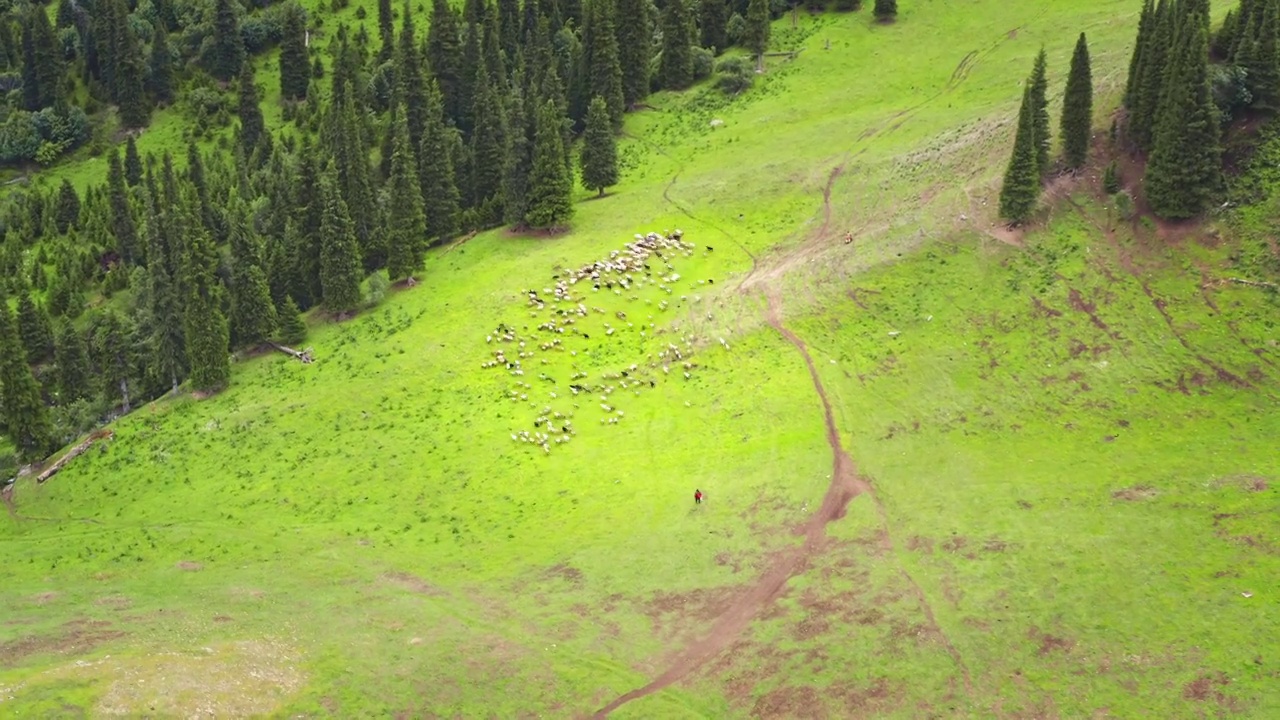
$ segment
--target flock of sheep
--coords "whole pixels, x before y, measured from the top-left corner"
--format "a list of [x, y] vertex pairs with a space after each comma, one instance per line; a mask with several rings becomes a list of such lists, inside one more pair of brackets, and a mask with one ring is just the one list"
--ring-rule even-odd
[[[596, 335], [596, 351], [602, 338], [620, 340], [623, 333], [637, 332], [641, 343], [650, 344], [655, 336], [665, 333], [650, 312], [644, 321], [638, 320], [644, 308], [612, 311], [588, 302], [593, 295], [610, 294], [663, 314], [675, 303], [701, 302], [701, 295], [674, 297], [681, 278], [672, 261], [695, 256], [698, 247], [685, 241], [680, 230], [659, 234], [638, 235], [621, 250], [611, 251], [607, 258], [553, 276], [554, 286], [525, 290], [531, 319], [542, 322], [518, 330], [513, 324], [501, 323], [485, 338], [488, 345], [498, 344], [481, 367], [487, 369], [503, 368], [513, 380], [506, 396], [511, 402], [526, 404], [536, 412], [530, 429], [512, 430], [512, 441], [537, 446], [549, 455], [552, 446], [570, 442], [577, 432], [573, 419], [577, 411], [595, 404], [600, 408], [600, 425], [616, 425], [626, 417], [618, 402], [628, 393], [638, 396], [675, 371], [688, 380], [697, 366], [692, 359], [696, 337], [689, 335], [651, 347], [644, 362], [633, 363], [621, 369], [591, 373], [581, 367], [593, 367], [591, 336]], [[567, 353], [571, 359], [571, 374], [564, 383], [548, 374], [555, 356]], [[642, 288], [654, 289], [669, 297], [658, 300], [638, 294]], [[713, 285], [714, 279], [704, 279], [698, 285]]]

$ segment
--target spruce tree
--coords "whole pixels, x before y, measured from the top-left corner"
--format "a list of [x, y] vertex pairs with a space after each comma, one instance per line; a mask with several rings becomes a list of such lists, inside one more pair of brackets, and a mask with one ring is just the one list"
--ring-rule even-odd
[[445, 116], [456, 124], [464, 114], [461, 99], [462, 49], [457, 17], [447, 0], [433, 0], [427, 39], [427, 61], [441, 92]]
[[378, 21], [380, 45], [378, 59], [379, 64], [385, 63], [393, 57], [395, 49], [394, 20], [391, 0], [378, 0]]
[[1194, 217], [1204, 210], [1221, 186], [1221, 150], [1217, 111], [1209, 88], [1208, 67], [1207, 7], [1188, 2], [1189, 8], [1179, 25], [1179, 39], [1172, 56], [1175, 60], [1166, 78], [1167, 87], [1162, 97], [1154, 144], [1144, 181], [1147, 200], [1157, 215], [1171, 220]]
[[41, 461], [53, 447], [53, 430], [36, 381], [33, 376], [18, 334], [16, 325], [6, 299], [0, 296], [0, 410], [6, 430], [19, 458], [28, 462]]
[[54, 218], [57, 231], [61, 234], [65, 234], [70, 228], [79, 226], [81, 207], [80, 199], [70, 181], [64, 178], [59, 189]]
[[112, 403], [119, 402], [125, 414], [131, 410], [130, 386], [135, 379], [137, 360], [134, 341], [135, 327], [130, 319], [113, 309], [108, 309], [93, 316], [89, 331], [90, 357], [96, 370], [95, 374], [105, 398]]
[[298, 157], [297, 181], [294, 186], [293, 208], [295, 213], [292, 224], [293, 235], [291, 241], [288, 227], [286, 231], [286, 244], [293, 269], [292, 275], [295, 283], [289, 292], [303, 308], [309, 308], [321, 302], [320, 266], [321, 244], [320, 232], [324, 208], [324, 200], [320, 182], [320, 173], [313, 150], [308, 141], [304, 139]]
[[[691, 23], [684, 0], [668, 0], [663, 16], [662, 30], [663, 34], [663, 46], [659, 69], [659, 80], [664, 89], [679, 90], [686, 88], [693, 82]], [[764, 0], [754, 0], [759, 3]]]
[[184, 304], [183, 322], [186, 358], [190, 366], [189, 378], [194, 391], [211, 392], [224, 388], [230, 378], [230, 362], [229, 355], [230, 335], [229, 324], [222, 308], [222, 286], [216, 277], [217, 255], [208, 234], [199, 222], [190, 219], [183, 223], [186, 237], [184, 257], [184, 281], [186, 300]]
[[593, 0], [590, 7], [591, 42], [586, 55], [590, 80], [589, 89], [592, 97], [600, 97], [605, 101], [609, 114], [611, 126], [614, 130], [621, 130], [625, 108], [617, 35], [614, 23], [614, 10], [612, 0]]
[[700, 26], [702, 47], [712, 49], [717, 56], [728, 47], [727, 27], [728, 17], [728, 7], [725, 0], [702, 0], [700, 7]]
[[1246, 84], [1254, 98], [1253, 107], [1262, 110], [1272, 112], [1280, 109], [1280, 0], [1265, 0], [1258, 29], [1257, 39], [1252, 43], [1250, 53], [1237, 62], [1246, 70]]
[[483, 67], [483, 60], [481, 50], [482, 33], [478, 25], [465, 25], [463, 29], [463, 47], [457, 103], [459, 115], [454, 117], [455, 124], [465, 137], [469, 137], [473, 129], [475, 121], [474, 108], [477, 84], [477, 73], [487, 74], [487, 69]]
[[277, 326], [276, 310], [272, 303], [263, 265], [261, 242], [254, 231], [246, 203], [234, 194], [229, 214], [231, 222], [232, 282], [232, 331], [238, 345], [251, 347], [260, 344], [273, 335]]
[[742, 45], [755, 56], [757, 72], [763, 72], [764, 68], [763, 54], [767, 51], [769, 45], [771, 32], [770, 17], [770, 3], [766, 0], [750, 0], [747, 9], [745, 30], [741, 39]]
[[617, 27], [618, 49], [624, 105], [630, 109], [645, 99], [649, 93], [653, 32], [647, 10], [648, 0], [617, 0]]
[[108, 190], [111, 213], [111, 226], [116, 242], [116, 249], [123, 262], [130, 265], [138, 264], [141, 257], [137, 228], [130, 207], [124, 172], [121, 165], [118, 152], [114, 148], [108, 158]]
[[432, 81], [426, 89], [425, 114], [423, 135], [418, 156], [420, 185], [426, 217], [427, 237], [437, 241], [450, 237], [457, 231], [460, 200], [451, 153], [451, 130], [445, 126], [441, 95]]
[[569, 171], [564, 162], [564, 152], [562, 132], [562, 117], [556, 103], [549, 99], [539, 109], [537, 119], [533, 153], [533, 161], [527, 196], [526, 225], [536, 229], [558, 229], [564, 227], [573, 215], [572, 194], [572, 184]]
[[36, 54], [35, 22], [34, 13], [29, 12], [22, 15], [21, 26], [21, 47], [22, 51], [21, 74], [21, 79], [23, 106], [27, 111], [34, 112], [42, 109], [41, 101], [40, 80], [38, 72], [39, 64]]
[[527, 93], [524, 67], [519, 67], [513, 80], [513, 96], [509, 98], [507, 123], [510, 141], [504, 175], [504, 223], [513, 226], [521, 226], [526, 212], [527, 186], [532, 164], [532, 128], [529, 110], [531, 103]]
[[37, 110], [42, 108], [58, 106], [64, 99], [65, 95], [64, 65], [62, 52], [43, 5], [34, 5], [29, 14], [31, 18], [32, 48], [32, 59], [35, 64], [35, 76], [38, 92], [37, 107], [28, 109]]
[[1077, 169], [1083, 166], [1086, 160], [1091, 136], [1093, 91], [1089, 52], [1085, 34], [1081, 33], [1074, 52], [1065, 90], [1061, 129], [1065, 160], [1068, 168]]
[[1154, 132], [1164, 79], [1176, 62], [1177, 58], [1169, 56], [1174, 39], [1173, 33], [1174, 15], [1168, 0], [1160, 0], [1152, 16], [1151, 38], [1143, 51], [1140, 77], [1136, 79], [1134, 89], [1135, 103], [1129, 115], [1128, 128], [1129, 136], [1139, 149], [1146, 152], [1151, 152]]
[[150, 72], [147, 82], [147, 90], [157, 103], [166, 103], [172, 101], [174, 94], [173, 60], [168, 41], [168, 35], [163, 22], [157, 22], [150, 56]]
[[589, 190], [597, 190], [599, 196], [603, 196], [606, 188], [615, 185], [618, 181], [618, 168], [616, 148], [612, 127], [609, 122], [607, 104], [598, 96], [591, 101], [587, 117], [581, 156], [582, 174], [582, 185]]
[[93, 378], [90, 372], [87, 346], [83, 335], [68, 321], [64, 319], [59, 322], [55, 346], [55, 363], [57, 367], [57, 385], [60, 402], [64, 404], [93, 396], [95, 392]]
[[19, 334], [29, 363], [40, 364], [49, 358], [53, 350], [53, 338], [50, 318], [44, 308], [33, 301], [29, 293], [24, 292], [19, 296], [17, 321]]
[[366, 147], [362, 134], [362, 127], [357, 116], [353, 99], [349, 94], [341, 103], [341, 114], [335, 119], [339, 134], [334, 145], [340, 191], [348, 208], [364, 265], [369, 271], [385, 265], [386, 252], [382, 230], [376, 212], [376, 205]]
[[1022, 104], [1020, 109], [1013, 153], [1006, 171], [1000, 196], [1000, 217], [1016, 224], [1022, 223], [1030, 218], [1036, 207], [1040, 188], [1035, 143], [1034, 109], [1029, 88], [1024, 91]]
[[897, 0], [876, 0], [874, 8], [874, 15], [879, 22], [886, 23], [895, 20], [898, 12], [897, 4]]
[[240, 21], [233, 0], [214, 0], [214, 13], [209, 48], [204, 58], [206, 68], [216, 78], [225, 82], [237, 76], [245, 59], [245, 50], [240, 32]]
[[320, 232], [321, 246], [320, 266], [321, 300], [325, 308], [332, 313], [339, 314], [356, 310], [361, 300], [360, 284], [361, 280], [359, 249], [354, 228], [346, 204], [336, 186], [335, 174], [331, 169], [322, 176], [321, 191], [323, 210]]
[[297, 305], [291, 296], [286, 298], [283, 306], [279, 309], [280, 323], [278, 334], [280, 342], [287, 344], [298, 344], [306, 338], [307, 328]]
[[243, 63], [239, 81], [238, 115], [240, 120], [240, 141], [245, 153], [251, 153], [255, 149], [264, 130], [264, 120], [260, 105], [260, 97], [255, 81], [255, 74], [251, 62], [247, 61]]
[[141, 159], [138, 152], [134, 135], [130, 134], [127, 139], [124, 163], [124, 175], [126, 183], [131, 187], [137, 186], [142, 181], [143, 175], [143, 167]]
[[1037, 169], [1037, 175], [1043, 175], [1048, 169], [1051, 134], [1047, 95], [1047, 57], [1043, 47], [1038, 54], [1033, 66], [1033, 71], [1028, 83], [1033, 114], [1033, 126], [1035, 134], [1035, 142]]
[[501, 47], [507, 58], [511, 60], [515, 60], [520, 44], [520, 15], [521, 11], [519, 0], [498, 0], [496, 6], [499, 24], [499, 36]]
[[392, 156], [387, 217], [388, 225], [388, 274], [393, 281], [411, 277], [421, 266], [427, 231], [422, 195], [417, 173], [417, 162], [408, 135], [406, 123], [402, 120], [393, 126], [394, 145]]
[[1126, 83], [1126, 88], [1123, 100], [1123, 107], [1132, 113], [1136, 106], [1138, 89], [1143, 72], [1143, 67], [1154, 30], [1154, 9], [1153, 0], [1145, 0], [1140, 17], [1137, 36], [1130, 61]]
[[[186, 374], [186, 345], [183, 322], [183, 301], [176, 281], [180, 268], [173, 263], [175, 252], [170, 249], [161, 217], [152, 202], [148, 201], [145, 228], [147, 239], [147, 298], [149, 302], [148, 321], [142, 331], [144, 348], [150, 359], [147, 369], [151, 384], [157, 387], [167, 387], [175, 391]], [[175, 234], [174, 244], [180, 242]]]
[[287, 100], [297, 100], [306, 98], [311, 75], [311, 68], [305, 43], [306, 29], [306, 12], [295, 2], [290, 1], [283, 9], [282, 30], [279, 61], [281, 95]]
[[119, 14], [116, 43], [115, 78], [114, 96], [118, 107], [121, 124], [127, 128], [137, 128], [145, 126], [149, 122], [150, 106], [144, 91], [145, 63], [140, 45], [127, 20], [127, 8], [122, 0], [116, 0], [115, 4], [116, 10]]
[[[405, 17], [401, 32], [396, 60], [397, 91], [400, 107], [404, 111], [411, 145], [416, 148], [420, 147], [429, 114], [426, 81], [422, 67], [423, 59], [419, 53], [409, 4], [406, 2], [404, 13]], [[425, 160], [419, 156], [420, 164]]]

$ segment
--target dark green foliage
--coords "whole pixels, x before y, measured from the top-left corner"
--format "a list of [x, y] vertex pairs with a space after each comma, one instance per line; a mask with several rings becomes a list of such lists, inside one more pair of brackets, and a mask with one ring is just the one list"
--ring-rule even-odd
[[611, 125], [615, 130], [621, 129], [625, 107], [619, 53], [612, 0], [592, 0], [589, 9], [589, 38], [584, 50], [584, 58], [588, 71], [590, 96], [603, 98], [609, 113]]
[[1155, 30], [1155, 21], [1153, 0], [1145, 0], [1139, 22], [1137, 35], [1129, 66], [1123, 103], [1124, 108], [1132, 113], [1136, 107], [1138, 91], [1148, 48]]
[[1028, 81], [1035, 139], [1037, 173], [1043, 175], [1048, 169], [1051, 134], [1047, 95], [1047, 58], [1043, 47], [1038, 54], [1033, 66], [1033, 71]]
[[263, 116], [260, 105], [260, 96], [254, 80], [255, 76], [251, 62], [245, 62], [242, 66], [239, 82], [238, 113], [240, 124], [240, 141], [245, 153], [251, 153], [257, 145], [265, 127]]
[[652, 54], [652, 28], [647, 11], [648, 0], [617, 0], [616, 27], [624, 105], [630, 108], [648, 96], [650, 81], [649, 77]]
[[48, 359], [53, 352], [53, 337], [50, 319], [44, 308], [33, 301], [29, 293], [24, 293], [19, 296], [17, 321], [19, 334], [29, 363], [38, 364]]
[[321, 299], [320, 268], [320, 232], [324, 208], [324, 200], [320, 185], [320, 174], [314, 148], [305, 139], [298, 155], [297, 181], [294, 186], [293, 201], [294, 216], [291, 224], [292, 234], [286, 229], [286, 247], [289, 254], [293, 280], [289, 292], [303, 309], [309, 308], [319, 303]]
[[277, 326], [276, 309], [272, 303], [263, 265], [261, 242], [252, 228], [245, 201], [234, 195], [229, 214], [231, 223], [232, 283], [232, 333], [236, 343], [242, 346], [255, 346], [263, 342], [274, 334]]
[[499, 22], [499, 37], [502, 50], [508, 59], [513, 61], [516, 57], [521, 39], [520, 21], [521, 17], [520, 0], [497, 0], [496, 8]]
[[423, 200], [417, 173], [417, 161], [411, 145], [405, 123], [401, 121], [395, 124], [392, 133], [394, 137], [392, 156], [387, 216], [388, 256], [387, 266], [389, 277], [393, 280], [411, 277], [421, 266], [427, 235], [426, 218], [423, 208]]
[[138, 263], [141, 257], [137, 230], [130, 207], [124, 172], [121, 165], [118, 151], [113, 149], [108, 158], [108, 191], [111, 213], [111, 228], [116, 241], [116, 249], [123, 262], [130, 265]]
[[432, 83], [427, 87], [425, 109], [425, 126], [418, 156], [420, 184], [427, 226], [427, 237], [433, 240], [441, 240], [452, 236], [458, 228], [459, 196], [450, 149], [452, 131], [445, 125], [440, 94]]
[[64, 65], [54, 32], [43, 6], [35, 5], [25, 13], [22, 36], [23, 64], [23, 96], [26, 109], [33, 111], [58, 105], [64, 97]]
[[87, 345], [83, 335], [77, 331], [69, 321], [63, 320], [59, 323], [55, 346], [55, 363], [57, 367], [57, 386], [60, 403], [69, 403], [81, 399], [92, 397], [95, 393], [93, 378], [90, 372]]
[[874, 14], [877, 20], [881, 22], [889, 22], [895, 19], [898, 13], [897, 0], [876, 0], [874, 8]]
[[508, 127], [510, 140], [504, 176], [504, 222], [513, 226], [522, 225], [527, 206], [527, 187], [532, 164], [532, 127], [530, 120], [532, 102], [524, 88], [525, 78], [521, 67], [513, 79], [514, 93], [508, 104]]
[[333, 313], [346, 313], [358, 309], [361, 300], [360, 285], [361, 279], [359, 249], [354, 227], [346, 204], [336, 186], [335, 173], [331, 170], [324, 174], [321, 181], [321, 198], [323, 209], [320, 231], [321, 250], [320, 265], [321, 301], [327, 310]]
[[1221, 151], [1218, 117], [1209, 88], [1207, 7], [1187, 1], [1184, 16], [1179, 24], [1177, 43], [1170, 57], [1173, 62], [1167, 73], [1159, 110], [1155, 139], [1144, 182], [1148, 202], [1155, 213], [1170, 220], [1193, 217], [1203, 211], [1221, 187]]
[[1029, 219], [1034, 211], [1039, 197], [1040, 185], [1035, 146], [1036, 134], [1034, 123], [1034, 109], [1029, 88], [1024, 93], [1019, 115], [1013, 152], [1005, 174], [1000, 196], [1000, 217], [1019, 225]]
[[1139, 150], [1151, 151], [1156, 120], [1171, 46], [1173, 42], [1174, 14], [1166, 0], [1162, 0], [1153, 12], [1151, 35], [1143, 49], [1139, 77], [1134, 80], [1134, 104], [1130, 111], [1128, 125], [1128, 135]]
[[246, 55], [240, 30], [240, 22], [236, 10], [237, 4], [230, 0], [214, 0], [214, 12], [211, 36], [208, 49], [203, 58], [205, 68], [216, 78], [223, 81], [229, 81], [239, 74]]
[[1082, 32], [1075, 48], [1065, 90], [1063, 112], [1061, 120], [1061, 133], [1066, 167], [1073, 169], [1083, 167], [1087, 157], [1091, 134], [1093, 92], [1089, 52], [1086, 37]]
[[[147, 311], [140, 328], [143, 346], [150, 360], [147, 365], [148, 377], [154, 387], [166, 387], [175, 390], [185, 376], [186, 360], [186, 347], [182, 317], [182, 296], [175, 281], [179, 272], [178, 264], [173, 261], [176, 253], [170, 249], [170, 240], [165, 237], [166, 228], [154, 204], [149, 201], [145, 230], [147, 237]], [[179, 240], [175, 235], [171, 241], [175, 246]]]
[[562, 131], [562, 116], [554, 101], [548, 100], [538, 109], [533, 151], [533, 158], [528, 190], [525, 222], [529, 227], [537, 229], [562, 229], [572, 217], [573, 207], [571, 198], [572, 184], [569, 171], [564, 162], [564, 151]]
[[362, 134], [363, 129], [355, 110], [354, 100], [349, 94], [342, 102], [340, 115], [333, 120], [337, 134], [332, 144], [340, 191], [347, 206], [365, 268], [371, 270], [385, 265], [385, 246], [376, 211], [376, 205], [366, 144]]
[[[691, 47], [693, 43], [691, 30], [692, 24], [684, 0], [667, 0], [662, 23], [663, 43], [658, 74], [659, 83], [664, 89], [679, 90], [686, 88], [693, 82], [693, 73]], [[754, 0], [761, 3], [765, 0]]]
[[1112, 161], [1105, 168], [1103, 179], [1103, 188], [1105, 193], [1109, 195], [1113, 195], [1120, 191], [1121, 185], [1118, 168], [1116, 162]]
[[114, 97], [119, 110], [120, 123], [127, 128], [138, 128], [147, 125], [150, 115], [150, 103], [144, 91], [144, 78], [146, 74], [146, 62], [143, 57], [141, 47], [127, 20], [127, 8], [122, 0], [115, 0], [114, 4], [117, 15], [115, 50]]
[[[401, 32], [396, 62], [397, 91], [401, 109], [405, 112], [408, 132], [411, 143], [415, 148], [420, 146], [428, 116], [426, 83], [422, 65], [423, 59], [420, 55], [415, 36], [410, 7], [406, 2], [404, 13], [405, 19]], [[437, 98], [437, 110], [439, 107], [439, 98]]]
[[[183, 317], [185, 352], [189, 367], [189, 379], [194, 390], [205, 392], [215, 391], [225, 386], [230, 374], [229, 348], [230, 340], [229, 324], [223, 310], [223, 288], [216, 275], [218, 260], [216, 249], [204, 227], [187, 212], [178, 212], [172, 221], [173, 227], [182, 229], [175, 239], [182, 251], [182, 290], [185, 297]], [[195, 205], [194, 198], [183, 198], [183, 206], [188, 207]]]
[[305, 39], [305, 11], [295, 2], [290, 2], [283, 8], [283, 21], [279, 60], [281, 92], [283, 97], [288, 100], [306, 99], [311, 73]]
[[88, 332], [90, 357], [95, 370], [95, 375], [105, 399], [114, 404], [118, 402], [126, 414], [131, 409], [130, 386], [135, 379], [135, 372], [137, 364], [136, 347], [134, 343], [135, 327], [131, 319], [112, 309], [108, 309], [93, 316]]
[[771, 31], [769, 5], [768, 0], [750, 0], [747, 7], [746, 23], [741, 42], [744, 47], [755, 56], [758, 70], [763, 70], [763, 54], [768, 49]]
[[602, 197], [606, 188], [615, 185], [618, 181], [618, 167], [616, 146], [608, 114], [608, 109], [603, 99], [598, 96], [591, 101], [587, 117], [581, 156], [582, 176], [582, 185], [589, 190], [597, 190]]
[[0, 410], [7, 433], [21, 459], [29, 462], [41, 460], [53, 448], [52, 427], [37, 384], [28, 365], [14, 319], [6, 300], [0, 296]]
[[380, 45], [378, 59], [379, 64], [389, 61], [394, 54], [395, 46], [394, 23], [392, 5], [391, 0], [378, 0], [378, 21]]
[[1239, 23], [1239, 17], [1234, 8], [1227, 12], [1217, 33], [1214, 34], [1211, 46], [1211, 52], [1216, 58], [1224, 60], [1230, 59], [1231, 53], [1236, 43], [1240, 28]]
[[[506, 138], [505, 113], [497, 95], [490, 82], [487, 71], [482, 65], [477, 68], [474, 112], [475, 126], [471, 137], [470, 202], [471, 207], [483, 207], [500, 208], [503, 175], [506, 161], [507, 142]], [[485, 220], [484, 225], [496, 224], [497, 217]]]
[[150, 71], [146, 88], [156, 102], [167, 103], [171, 101], [174, 95], [173, 59], [168, 42], [168, 35], [163, 23], [158, 23], [155, 29], [155, 35], [152, 43], [150, 59]]
[[127, 138], [124, 162], [124, 175], [126, 183], [131, 187], [137, 186], [141, 181], [143, 177], [143, 167], [141, 159], [137, 150], [135, 138], [132, 134]]
[[307, 327], [295, 302], [292, 297], [286, 297], [283, 305], [279, 310], [280, 324], [278, 335], [280, 342], [287, 344], [296, 344], [306, 339]]
[[1280, 0], [1259, 0], [1264, 6], [1255, 38], [1247, 46], [1248, 52], [1238, 51], [1237, 64], [1245, 70], [1247, 86], [1253, 98], [1254, 107], [1261, 110], [1270, 111], [1280, 110]]
[[728, 6], [725, 0], [703, 0], [700, 4], [699, 21], [702, 47], [714, 50], [718, 55], [728, 47], [727, 27], [728, 17]]
[[462, 49], [457, 17], [447, 0], [433, 0], [427, 40], [427, 61], [441, 92], [445, 116], [456, 123], [464, 114], [461, 94], [463, 69], [460, 65], [462, 58]]
[[79, 227], [79, 222], [81, 210], [81, 204], [80, 199], [70, 181], [64, 178], [60, 186], [54, 216], [56, 226], [59, 233], [64, 234], [72, 227]]

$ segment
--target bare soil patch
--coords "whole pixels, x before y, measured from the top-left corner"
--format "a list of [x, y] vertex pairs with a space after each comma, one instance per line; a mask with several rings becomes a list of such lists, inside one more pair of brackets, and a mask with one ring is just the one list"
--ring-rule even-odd
[[125, 632], [110, 630], [111, 623], [104, 621], [74, 620], [62, 625], [58, 632], [48, 635], [30, 635], [0, 644], [0, 667], [16, 667], [29, 657], [52, 654], [74, 655], [87, 653], [97, 646], [125, 636]]
[[545, 576], [549, 578], [560, 579], [572, 585], [577, 586], [581, 585], [583, 581], [583, 575], [581, 571], [567, 564], [561, 563], [550, 568], [545, 572]]
[[798, 687], [780, 687], [767, 693], [757, 700], [751, 711], [751, 716], [755, 718], [773, 718], [824, 719], [830, 716], [817, 689], [811, 686], [802, 686]]
[[204, 565], [198, 562], [184, 560], [177, 563], [176, 567], [181, 570], [193, 572], [199, 571], [203, 569]]
[[1152, 487], [1148, 485], [1136, 485], [1131, 487], [1118, 490], [1112, 492], [1112, 498], [1114, 499], [1133, 502], [1153, 499], [1157, 495], [1157, 491]]
[[444, 591], [417, 576], [406, 572], [395, 571], [383, 574], [382, 580], [393, 585], [409, 591], [430, 596], [438, 596], [445, 595]]
[[1056, 651], [1067, 652], [1073, 648], [1075, 643], [1071, 640], [1044, 632], [1033, 626], [1028, 633], [1028, 638], [1034, 643], [1038, 644], [1037, 653], [1041, 656], [1045, 656]]

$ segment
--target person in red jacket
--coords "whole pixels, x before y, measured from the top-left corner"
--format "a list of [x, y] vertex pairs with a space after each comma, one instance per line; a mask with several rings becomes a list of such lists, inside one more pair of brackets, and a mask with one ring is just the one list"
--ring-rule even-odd
[[703, 496], [703, 494], [700, 489], [696, 489], [694, 494], [695, 504], [701, 504]]

